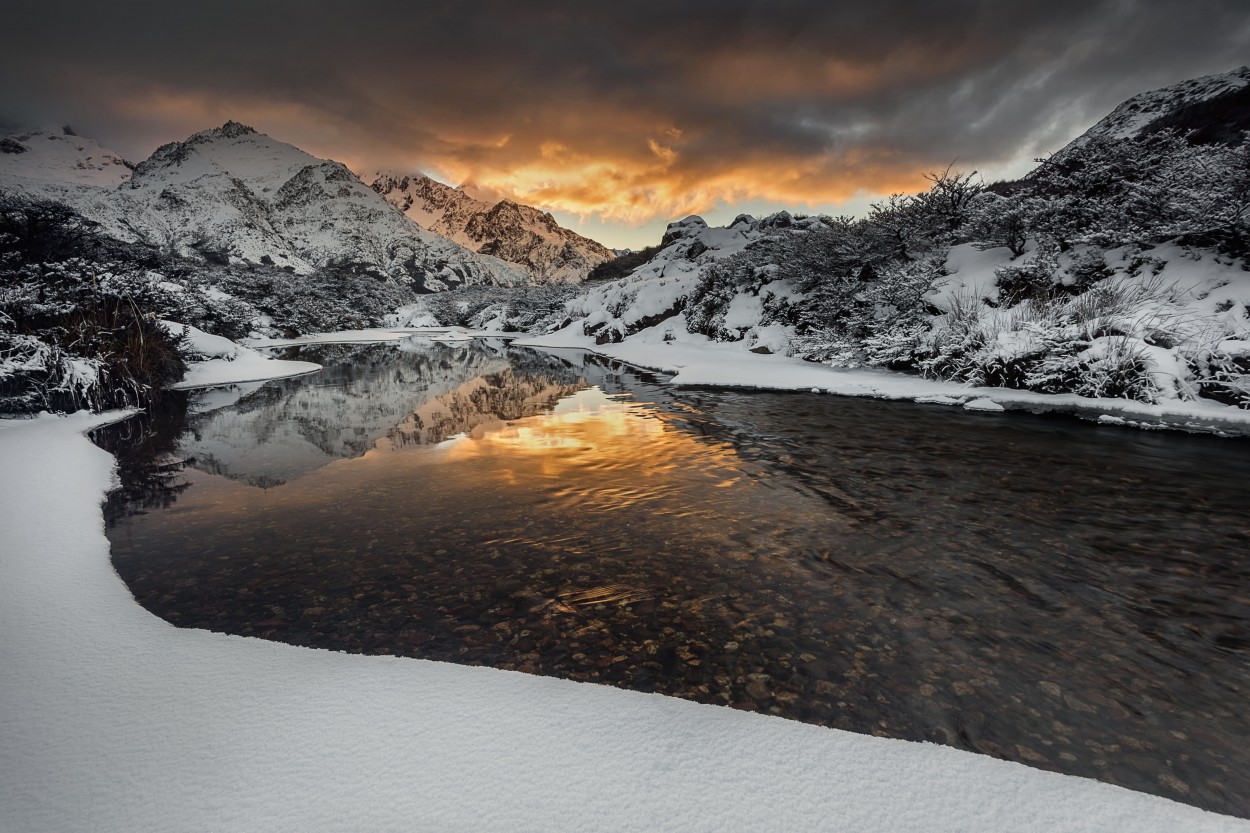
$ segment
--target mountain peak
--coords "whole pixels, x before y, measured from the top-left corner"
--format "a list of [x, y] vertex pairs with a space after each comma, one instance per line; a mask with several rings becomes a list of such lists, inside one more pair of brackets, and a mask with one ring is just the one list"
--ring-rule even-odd
[[507, 198], [486, 200], [479, 197], [482, 192], [469, 182], [454, 188], [422, 174], [406, 175], [379, 173], [366, 180], [375, 191], [421, 226], [471, 249], [525, 267], [537, 280], [579, 282], [596, 266], [612, 257], [612, 253], [598, 243], [559, 226], [550, 214]]
[[237, 138], [241, 136], [258, 133], [255, 129], [249, 126], [233, 120], [227, 120], [221, 127], [208, 131], [222, 138]]

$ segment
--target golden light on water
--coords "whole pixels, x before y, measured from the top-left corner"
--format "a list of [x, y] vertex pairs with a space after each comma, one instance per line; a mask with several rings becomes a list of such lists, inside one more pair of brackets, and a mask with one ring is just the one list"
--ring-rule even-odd
[[552, 411], [522, 420], [484, 425], [440, 444], [438, 451], [448, 462], [499, 454], [547, 455], [575, 450], [600, 457], [613, 451], [641, 450], [646, 445], [662, 440], [665, 430], [663, 423], [656, 419], [638, 418], [639, 406], [626, 398], [609, 396], [595, 386], [573, 394], [557, 403]]

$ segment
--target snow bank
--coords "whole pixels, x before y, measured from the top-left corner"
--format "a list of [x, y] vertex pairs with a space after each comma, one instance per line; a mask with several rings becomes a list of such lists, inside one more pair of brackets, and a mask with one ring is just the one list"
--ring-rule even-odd
[[1169, 400], [1161, 404], [1148, 404], [1126, 399], [1092, 398], [1069, 394], [1048, 394], [998, 387], [973, 387], [877, 369], [859, 368], [837, 368], [784, 356], [752, 353], [742, 342], [715, 342], [677, 327], [665, 330], [663, 336], [675, 340], [663, 341], [650, 329], [617, 344], [595, 345], [594, 339], [581, 334], [578, 322], [550, 335], [515, 340], [518, 346], [585, 349], [636, 366], [673, 374], [672, 384], [802, 391], [816, 389], [831, 394], [962, 406], [981, 411], [1022, 410], [1037, 413], [1064, 413], [1095, 420], [1107, 415], [1117, 418], [1117, 423], [1134, 427], [1175, 429], [1207, 433], [1250, 435], [1250, 412], [1205, 400], [1193, 401]]
[[210, 334], [178, 322], [162, 321], [167, 330], [176, 336], [187, 333], [187, 350], [199, 359], [190, 361], [183, 380], [169, 387], [176, 389], [186, 389], [217, 386], [300, 375], [320, 370], [321, 366], [315, 363], [274, 359], [223, 337]]
[[253, 347], [272, 348], [318, 344], [369, 343], [397, 341], [405, 337], [405, 333], [392, 331], [388, 329], [360, 329], [311, 334], [290, 339], [258, 338], [247, 339], [247, 344]]
[[0, 422], [0, 504], [0, 632], [0, 829], [8, 831], [212, 831], [617, 830], [958, 831], [1250, 831], [1250, 823], [1092, 781], [1053, 774], [944, 747], [869, 737], [658, 696], [496, 670], [405, 659], [349, 655], [173, 627], [140, 609], [111, 568], [99, 505], [112, 480], [112, 459], [81, 434], [106, 418], [80, 415]]

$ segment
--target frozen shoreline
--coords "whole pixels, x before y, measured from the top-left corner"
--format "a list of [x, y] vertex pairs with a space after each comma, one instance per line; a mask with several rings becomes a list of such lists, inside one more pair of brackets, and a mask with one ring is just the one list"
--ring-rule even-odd
[[693, 337], [683, 341], [663, 341], [645, 337], [648, 333], [618, 343], [599, 345], [591, 338], [576, 332], [576, 325], [545, 336], [519, 338], [512, 342], [518, 346], [584, 350], [641, 368], [674, 374], [672, 384], [717, 387], [733, 387], [786, 391], [799, 391], [958, 406], [970, 411], [997, 412], [1007, 410], [1021, 410], [1036, 413], [1062, 413], [1097, 422], [1143, 428], [1171, 429], [1222, 435], [1250, 435], [1250, 411], [1206, 402], [1175, 402], [1153, 405], [1125, 399], [1093, 399], [1070, 394], [1045, 394], [999, 387], [970, 387], [957, 383], [929, 380], [886, 370], [837, 368], [774, 354], [756, 354], [738, 344], [714, 342]]
[[1250, 831], [1250, 823], [1098, 782], [1041, 771], [945, 747], [871, 737], [658, 696], [517, 673], [418, 660], [349, 655], [173, 627], [142, 610], [111, 568], [99, 505], [113, 480], [113, 460], [83, 433], [116, 415], [81, 415], [0, 421], [1, 506], [0, 615], [0, 830], [38, 831], [425, 830], [651, 830], [1040, 831]]

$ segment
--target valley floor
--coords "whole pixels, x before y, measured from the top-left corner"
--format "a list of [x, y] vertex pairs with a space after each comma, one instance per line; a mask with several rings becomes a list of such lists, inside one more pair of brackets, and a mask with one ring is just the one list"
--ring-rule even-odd
[[1250, 823], [1101, 783], [1049, 773], [944, 747], [864, 736], [669, 698], [510, 672], [409, 659], [350, 655], [174, 627], [142, 610], [111, 567], [100, 504], [113, 481], [113, 460], [83, 433], [117, 415], [0, 420], [0, 684], [0, 829], [17, 831], [494, 830], [642, 830], [1049, 831], [1250, 831]]

